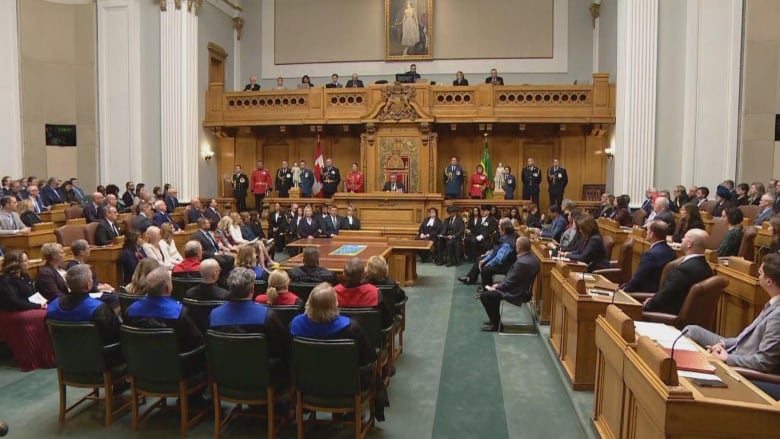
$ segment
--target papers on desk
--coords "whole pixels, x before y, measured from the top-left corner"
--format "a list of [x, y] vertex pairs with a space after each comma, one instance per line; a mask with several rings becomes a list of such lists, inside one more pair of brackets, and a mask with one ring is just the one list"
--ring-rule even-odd
[[[634, 324], [637, 333], [648, 337], [654, 340], [665, 349], [671, 349], [672, 345], [680, 334], [679, 330], [671, 326], [659, 323], [635, 321]], [[686, 337], [682, 337], [675, 345], [675, 351], [698, 351], [698, 347]]]
[[594, 276], [591, 274], [583, 273], [581, 277], [586, 281], [591, 282], [595, 282], [596, 280], [595, 276]]
[[692, 381], [696, 384], [703, 387], [719, 387], [723, 388], [728, 387], [718, 376], [714, 374], [694, 372], [692, 371], [678, 370], [678, 376], [687, 378]]
[[48, 302], [46, 298], [41, 295], [41, 294], [36, 292], [36, 293], [29, 297], [28, 296], [28, 301], [35, 304], [42, 305], [47, 303]]
[[104, 292], [96, 292], [94, 293], [89, 293], [90, 298], [99, 299], [102, 297], [103, 293]]
[[569, 262], [572, 260], [566, 257], [560, 257], [556, 256], [551, 258], [553, 260], [560, 261]]

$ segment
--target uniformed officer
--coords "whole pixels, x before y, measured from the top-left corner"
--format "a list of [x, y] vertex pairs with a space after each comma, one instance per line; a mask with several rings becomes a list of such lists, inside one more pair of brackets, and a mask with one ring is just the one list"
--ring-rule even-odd
[[541, 169], [535, 164], [535, 160], [532, 158], [528, 158], [527, 162], [527, 166], [523, 168], [521, 177], [523, 184], [523, 200], [532, 200], [534, 204], [539, 204], [539, 199], [540, 185], [542, 180], [541, 173]]
[[314, 183], [314, 175], [312, 170], [306, 168], [306, 163], [303, 159], [300, 162], [300, 167], [301, 171], [300, 176], [300, 184], [301, 196], [307, 198], [312, 197], [312, 190]]
[[268, 192], [272, 190], [272, 183], [273, 185], [271, 174], [264, 168], [262, 159], [257, 162], [257, 168], [252, 172], [251, 181], [251, 189], [255, 199], [255, 207], [262, 218], [263, 200]]
[[516, 188], [516, 177], [511, 174], [511, 167], [507, 165], [504, 168], [504, 173], [502, 185], [502, 189], [504, 192], [504, 200], [512, 200], [514, 197], [514, 192]]
[[566, 169], [560, 166], [559, 158], [553, 159], [553, 164], [547, 171], [548, 188], [550, 200], [550, 206], [555, 205], [561, 206], [560, 205], [562, 201], [566, 185], [568, 184], [568, 177]]
[[231, 180], [233, 188], [233, 194], [236, 200], [238, 212], [242, 212], [247, 210], [246, 203], [246, 198], [249, 186], [249, 180], [246, 174], [243, 173], [241, 165], [235, 165], [234, 173]]
[[463, 170], [456, 157], [452, 156], [450, 160], [450, 164], [444, 169], [445, 199], [457, 199], [461, 197], [462, 186], [464, 178]]
[[277, 170], [275, 184], [278, 191], [279, 197], [285, 198], [289, 198], [289, 190], [292, 186], [293, 182], [292, 171], [289, 167], [287, 160], [283, 160], [281, 168]]
[[326, 159], [326, 165], [323, 171], [322, 177], [323, 183], [323, 193], [325, 198], [331, 198], [336, 191], [341, 180], [340, 175], [339, 169], [333, 166], [333, 162], [331, 158]]

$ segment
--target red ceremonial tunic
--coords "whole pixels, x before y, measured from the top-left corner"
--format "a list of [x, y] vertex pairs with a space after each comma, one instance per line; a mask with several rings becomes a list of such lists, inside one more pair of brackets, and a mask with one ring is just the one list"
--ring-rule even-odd
[[271, 189], [273, 184], [272, 179], [270, 174], [267, 170], [263, 169], [256, 169], [252, 172], [251, 179], [251, 189], [253, 194], [265, 194]]
[[484, 189], [487, 189], [488, 180], [486, 175], [482, 173], [473, 173], [470, 178], [469, 191], [469, 195], [474, 197], [484, 198]]
[[347, 177], [346, 182], [346, 186], [347, 192], [362, 193], [364, 189], [364, 177], [361, 173], [357, 172], [350, 172]]

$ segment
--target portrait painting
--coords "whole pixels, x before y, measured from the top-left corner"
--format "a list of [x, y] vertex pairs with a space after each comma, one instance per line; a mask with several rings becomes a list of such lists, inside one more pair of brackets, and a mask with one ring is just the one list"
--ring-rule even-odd
[[433, 19], [433, 0], [385, 0], [386, 60], [403, 60], [432, 59], [433, 47], [432, 29]]

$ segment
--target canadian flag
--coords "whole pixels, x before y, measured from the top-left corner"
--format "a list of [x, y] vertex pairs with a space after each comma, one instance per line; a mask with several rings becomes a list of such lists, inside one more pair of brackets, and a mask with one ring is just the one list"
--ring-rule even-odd
[[312, 188], [312, 192], [316, 198], [323, 198], [322, 187], [322, 180], [321, 176], [324, 165], [321, 143], [319, 137], [318, 137], [315, 154], [313, 170], [314, 176], [315, 181]]

